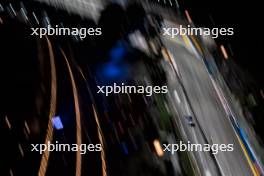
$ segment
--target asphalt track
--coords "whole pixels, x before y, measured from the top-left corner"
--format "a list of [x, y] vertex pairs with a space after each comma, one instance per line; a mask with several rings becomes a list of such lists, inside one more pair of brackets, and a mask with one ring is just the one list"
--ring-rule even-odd
[[[174, 40], [167, 37], [163, 37], [163, 43], [170, 53], [174, 67], [175, 73], [173, 76], [169, 70], [169, 69], [173, 69], [169, 64], [165, 66], [169, 77], [170, 96], [175, 105], [174, 109], [177, 111], [180, 124], [185, 132], [186, 138], [192, 143], [199, 143], [203, 144], [208, 142], [210, 144], [234, 144], [234, 151], [230, 152], [219, 152], [215, 155], [213, 155], [209, 152], [194, 152], [190, 155], [194, 156], [195, 160], [200, 171], [199, 175], [212, 176], [218, 175], [231, 176], [247, 176], [256, 175], [249, 160], [242, 144], [236, 133], [224, 108], [210, 76], [202, 60], [197, 57], [188, 47], [184, 42], [176, 42], [177, 39]], [[196, 124], [195, 128], [188, 125], [184, 116], [192, 115]], [[179, 76], [175, 76], [177, 72]]]

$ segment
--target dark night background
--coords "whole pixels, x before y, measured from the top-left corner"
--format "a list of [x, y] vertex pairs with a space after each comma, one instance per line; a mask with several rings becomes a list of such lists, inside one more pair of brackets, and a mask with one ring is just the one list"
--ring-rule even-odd
[[[233, 53], [232, 57], [236, 62], [245, 71], [249, 73], [263, 90], [264, 81], [262, 71], [263, 68], [262, 59], [263, 61], [262, 52], [263, 32], [262, 27], [264, 22], [262, 17], [263, 15], [262, 3], [259, 1], [235, 1], [223, 0], [219, 1], [209, 0], [201, 0], [197, 1], [193, 0], [180, 0], [179, 3], [184, 5], [184, 6], [189, 12], [195, 24], [200, 26], [211, 27], [234, 27], [234, 36], [223, 37], [219, 37], [217, 43], [220, 44], [224, 44], [230, 56], [230, 51], [227, 47], [227, 44], [230, 44]], [[214, 25], [210, 19], [209, 14], [210, 14], [215, 24]]]
[[[131, 149], [131, 157], [126, 156], [127, 149], [126, 145], [131, 147], [130, 134], [131, 129], [136, 140], [143, 144], [151, 142], [158, 138], [160, 132], [166, 134], [175, 135], [175, 139], [180, 139], [179, 135], [174, 134], [179, 133], [176, 125], [177, 121], [169, 120], [173, 117], [178, 118], [179, 114], [173, 114], [165, 113], [161, 107], [157, 108], [164, 100], [164, 110], [168, 102], [166, 98], [161, 98], [157, 101], [134, 97], [129, 101], [125, 99], [110, 98], [106, 100], [98, 96], [94, 102], [90, 92], [96, 89], [97, 81], [89, 71], [83, 69], [88, 81], [84, 81], [80, 74], [76, 68], [75, 61], [80, 62], [76, 58], [81, 59], [80, 64], [83, 68], [96, 66], [103, 63], [107, 66], [106, 62], [98, 59], [103, 56], [108, 56], [117, 39], [119, 39], [122, 26], [122, 21], [125, 25], [125, 19], [118, 17], [125, 16], [124, 11], [117, 8], [117, 14], [109, 13], [104, 14], [106, 18], [101, 21], [105, 29], [113, 29], [108, 31], [108, 35], [104, 36], [98, 40], [93, 40], [81, 43], [73, 42], [70, 40], [63, 40], [60, 38], [50, 38], [52, 46], [50, 51], [46, 42], [37, 44], [44, 46], [39, 50], [36, 49], [38, 46], [33, 38], [23, 38], [28, 31], [18, 30], [12, 26], [13, 31], [5, 27], [5, 32], [1, 32], [0, 41], [6, 45], [2, 47], [4, 55], [8, 55], [7, 65], [4, 60], [0, 70], [5, 82], [2, 100], [5, 104], [4, 108], [6, 112], [3, 116], [5, 131], [7, 138], [8, 145], [5, 145], [7, 153], [13, 153], [6, 162], [7, 166], [15, 164], [13, 171], [22, 175], [29, 175], [37, 170], [40, 160], [39, 154], [26, 154], [29, 162], [24, 162], [24, 158], [17, 159], [20, 154], [17, 146], [24, 143], [27, 147], [31, 142], [40, 143], [44, 140], [49, 114], [52, 106], [57, 107], [56, 116], [62, 117], [65, 136], [58, 131], [54, 139], [67, 138], [70, 142], [75, 141], [75, 129], [83, 127], [85, 142], [95, 141], [94, 143], [100, 142], [98, 138], [101, 129], [98, 129], [98, 123], [96, 119], [98, 110], [98, 117], [102, 117], [102, 131], [106, 135], [105, 139], [110, 139], [106, 143], [110, 146], [107, 152], [107, 161], [112, 164], [106, 167], [111, 168], [110, 175], [118, 175], [123, 172], [132, 175], [137, 172], [141, 172], [141, 166], [144, 172], [149, 172], [148, 175], [159, 175], [158, 169], [154, 167], [152, 163], [148, 164], [145, 160], [145, 155], [150, 157], [150, 153], [137, 153]], [[240, 1], [218, 0], [178, 0], [182, 11], [187, 9], [194, 22], [197, 26], [213, 28], [214, 27], [234, 28], [234, 36], [221, 36], [216, 40], [219, 47], [222, 43], [226, 48], [228, 53], [231, 57], [228, 61], [233, 60], [247, 73], [249, 73], [258, 85], [257, 90], [264, 87], [262, 56], [263, 29], [262, 28], [263, 22], [261, 14], [263, 11], [261, 2], [248, 1], [244, 3]], [[196, 115], [188, 97], [188, 103], [191, 108], [195, 117], [196, 127], [190, 127], [200, 134], [201, 138], [206, 138], [202, 128], [199, 124], [196, 116], [200, 115], [200, 119], [209, 118], [201, 122], [207, 125], [215, 125], [220, 135], [231, 137], [229, 132], [221, 129], [231, 129], [223, 124], [219, 124], [215, 122], [222, 122], [221, 115], [225, 113], [224, 108], [220, 111], [217, 107], [208, 110], [208, 104], [212, 102], [216, 104], [218, 101], [215, 92], [199, 91], [205, 94], [191, 95], [191, 100], [198, 99], [192, 104], [200, 108]], [[47, 175], [52, 175], [54, 171], [63, 171], [66, 175], [74, 172], [75, 155], [70, 154], [61, 156], [59, 154], [52, 157], [50, 163], [51, 166]], [[55, 65], [58, 79], [57, 84], [57, 91], [55, 95], [58, 99], [56, 105], [52, 104], [49, 98], [54, 92], [50, 91], [50, 66], [46, 66], [50, 61], [45, 59], [51, 57], [48, 52], [53, 50], [58, 65]], [[256, 123], [254, 127], [255, 131], [264, 139], [263, 129], [264, 117], [263, 98], [261, 106], [249, 107], [247, 103], [243, 104], [252, 114]], [[89, 166], [83, 172], [89, 172], [93, 175], [100, 170], [101, 165], [96, 162], [101, 160], [98, 154], [89, 154], [83, 159], [84, 165]], [[56, 20], [65, 17], [66, 24], [76, 25], [80, 17], [70, 16], [64, 11], [59, 18], [55, 16], [61, 13], [59, 10], [52, 17]], [[79, 110], [82, 114], [82, 125], [78, 126], [74, 123], [76, 107], [74, 99], [74, 95], [79, 98], [80, 102]], [[132, 25], [128, 27], [129, 29], [135, 26], [139, 29], [143, 23], [143, 21], [136, 19], [143, 14], [131, 13], [129, 17], [134, 20]], [[74, 84], [70, 80], [65, 61], [67, 61], [66, 55], [73, 58], [69, 62], [72, 67], [73, 75], [77, 78]], [[28, 140], [26, 135], [24, 135], [26, 122], [37, 130], [27, 135], [34, 135], [32, 141]], [[153, 73], [157, 72], [157, 76], [152, 73], [149, 75], [154, 77], [158, 80], [167, 80], [163, 77], [157, 77], [163, 75], [159, 68], [152, 66]], [[196, 68], [196, 62], [189, 64], [182, 62], [186, 59], [181, 57], [182, 68]], [[186, 85], [196, 85], [188, 83], [196, 78], [200, 78], [197, 80], [210, 80], [208, 79], [202, 79], [202, 76], [188, 77], [185, 78], [191, 78]], [[43, 62], [37, 63], [35, 59], [37, 54], [43, 54]], [[182, 165], [187, 166], [185, 155], [179, 155]], [[244, 96], [244, 92], [238, 85], [238, 91], [233, 92], [240, 93], [245, 97], [252, 92], [248, 91]], [[7, 116], [12, 124], [12, 130], [7, 129], [6, 122]], [[131, 55], [128, 59], [131, 57], [149, 59], [141, 56], [141, 52]], [[193, 115], [186, 116], [184, 111], [182, 120], [187, 125], [191, 125], [185, 120]], [[166, 158], [166, 169], [172, 170], [172, 164]], [[121, 141], [115, 139], [114, 134], [120, 130]], [[208, 122], [208, 120], [213, 112], [216, 112], [215, 120]], [[203, 86], [203, 82], [196, 81], [200, 83], [198, 88], [206, 88], [210, 86]], [[240, 172], [243, 165], [239, 162], [237, 171]], [[135, 118], [136, 124], [130, 122], [130, 118]], [[159, 116], [162, 117], [159, 123], [155, 124]], [[73, 89], [74, 85], [79, 90], [74, 93]], [[52, 15], [54, 9], [47, 8]], [[35, 11], [41, 13], [40, 6], [39, 10], [32, 8]], [[188, 89], [192, 94], [191, 90], [196, 90], [196, 87]], [[33, 66], [43, 64], [43, 67], [35, 67]], [[187, 96], [184, 87], [183, 96]], [[81, 21], [81, 24], [88, 23], [88, 21]], [[88, 57], [94, 59], [93, 61], [88, 61]], [[185, 71], [186, 75], [192, 73]], [[115, 36], [112, 31], [117, 31]], [[123, 63], [118, 65], [123, 68]], [[234, 77], [230, 77], [232, 83]], [[45, 80], [40, 84], [39, 80]], [[200, 106], [200, 102], [206, 103]], [[127, 165], [133, 165], [129, 169]], [[184, 170], [190, 170], [188, 166]], [[93, 86], [90, 91], [89, 85]], [[178, 77], [176, 83], [180, 82]], [[126, 155], [122, 154], [124, 149]], [[19, 29], [24, 27], [19, 25]], [[62, 54], [64, 49], [66, 54]], [[6, 76], [8, 72], [11, 76]], [[96, 110], [94, 105], [98, 105]], [[128, 113], [129, 118], [125, 118]], [[141, 164], [146, 162], [148, 165]], [[14, 62], [16, 59], [20, 62]], [[211, 100], [207, 103], [205, 100]], [[145, 104], [151, 104], [146, 107]], [[96, 25], [89, 21], [90, 24]], [[199, 97], [202, 101], [198, 101]], [[17, 49], [14, 53], [14, 48]], [[137, 125], [137, 120], [140, 121]]]

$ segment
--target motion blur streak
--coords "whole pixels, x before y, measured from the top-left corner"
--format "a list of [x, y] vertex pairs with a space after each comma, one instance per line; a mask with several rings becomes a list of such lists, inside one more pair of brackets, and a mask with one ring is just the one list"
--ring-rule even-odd
[[92, 107], [95, 118], [97, 126], [97, 129], [99, 140], [102, 146], [101, 156], [102, 166], [102, 176], [107, 176], [106, 167], [106, 162], [105, 155], [104, 146], [103, 135], [100, 124], [97, 113], [96, 112], [94, 105], [92, 105]]
[[194, 36], [190, 36], [190, 37], [192, 40], [192, 41], [197, 49], [198, 49], [200, 55], [201, 54], [203, 53], [203, 49], [202, 48], [199, 44], [197, 40]]
[[222, 45], [221, 44], [220, 48], [223, 55], [225, 59], [228, 59], [228, 55], [224, 46]]
[[168, 59], [171, 65], [172, 65], [175, 72], [175, 74], [176, 72], [179, 77], [179, 73], [177, 65], [174, 58], [173, 57], [170, 53], [165, 47], [164, 49], [166, 58]]
[[11, 123], [9, 121], [7, 116], [5, 116], [5, 121], [9, 129], [11, 129]]
[[24, 152], [21, 145], [22, 144], [18, 144], [18, 146], [21, 156], [24, 157]]
[[[253, 174], [256, 176], [259, 176], [260, 175], [257, 168], [256, 168], [251, 159], [249, 156], [249, 150], [248, 152], [244, 144], [241, 140], [240, 135], [239, 137], [235, 129], [238, 125], [234, 117], [233, 120], [235, 122], [234, 133], [235, 133], [241, 147], [244, 154], [251, 169]], [[226, 100], [221, 91], [217, 86], [214, 80], [210, 77], [211, 80], [218, 96], [227, 114], [231, 113], [232, 115], [232, 113], [227, 103], [226, 104]], [[237, 128], [239, 128], [238, 126]]]
[[160, 142], [156, 139], [156, 140], [153, 141], [153, 142], [157, 155], [160, 157], [164, 155], [164, 153], [161, 146]]
[[[78, 92], [76, 86], [76, 85], [72, 71], [68, 60], [63, 50], [61, 49], [62, 54], [66, 62], [70, 77], [71, 81], [72, 88], [74, 100], [75, 111], [76, 119], [76, 145], [77, 143], [79, 147], [82, 143], [82, 139], [81, 126], [81, 121], [80, 108], [78, 97]], [[77, 150], [76, 155], [76, 169], [75, 174], [76, 176], [80, 176], [81, 174], [81, 154], [79, 150]]]
[[188, 11], [186, 10], [185, 9], [185, 14], [189, 23], [192, 23], [192, 20], [190, 16]]
[[[98, 117], [96, 110], [94, 105], [92, 104], [93, 113], [94, 115], [97, 127], [97, 131], [100, 143], [101, 143], [102, 147], [101, 155], [102, 169], [102, 176], [107, 176], [107, 171], [105, 154], [104, 147], [105, 149], [104, 144], [103, 135], [100, 123]], [[80, 67], [77, 67], [77, 68], [85, 82], [87, 83], [86, 77], [84, 76], [83, 72]], [[89, 86], [87, 85], [88, 93], [89, 91], [90, 98], [91, 98], [93, 103], [95, 103], [94, 99], [91, 93]]]
[[245, 147], [238, 135], [236, 133], [237, 140], [238, 138], [239, 144], [240, 144], [244, 154], [245, 155], [251, 169], [254, 175], [255, 176], [260, 176], [260, 175], [257, 170], [255, 166], [253, 165], [252, 161], [251, 161], [246, 149], [245, 148]]
[[[47, 42], [49, 51], [50, 64], [51, 72], [51, 92], [50, 105], [49, 118], [46, 136], [45, 143], [46, 144], [49, 142], [47, 141], [52, 141], [53, 137], [53, 131], [52, 118], [54, 117], [56, 110], [57, 92], [57, 84], [56, 69], [55, 65], [54, 54], [52, 50], [52, 46], [48, 38], [46, 37]], [[49, 156], [49, 151], [47, 150], [45, 150], [42, 156], [39, 170], [38, 175], [41, 176], [45, 176], [46, 174], [47, 167]]]

